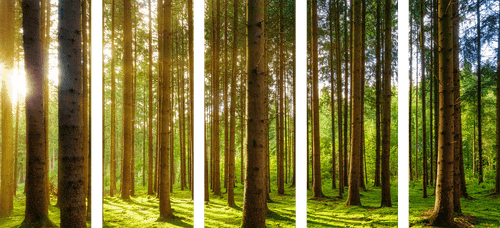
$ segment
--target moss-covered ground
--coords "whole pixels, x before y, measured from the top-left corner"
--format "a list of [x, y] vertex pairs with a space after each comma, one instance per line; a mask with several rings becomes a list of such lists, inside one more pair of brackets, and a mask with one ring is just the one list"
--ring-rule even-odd
[[[361, 191], [361, 201], [363, 206], [344, 206], [347, 199], [347, 187], [343, 199], [337, 198], [338, 190], [331, 190], [330, 183], [325, 182], [323, 186], [323, 192], [328, 198], [312, 199], [312, 192], [308, 190], [308, 227], [392, 227], [397, 226], [397, 183], [391, 184], [392, 208], [380, 208], [380, 188], [369, 187], [366, 191]], [[105, 196], [104, 201], [104, 227], [193, 227], [193, 204], [190, 191], [177, 189], [171, 195], [171, 203], [174, 214], [177, 218], [163, 221], [158, 219], [158, 199], [154, 196], [147, 196], [145, 188], [140, 187], [136, 188], [136, 196], [128, 200], [123, 200], [117, 195], [113, 197]], [[491, 195], [494, 183], [476, 184], [472, 182], [468, 182], [467, 190], [470, 198], [462, 198], [461, 203], [463, 214], [457, 215], [456, 221], [460, 221], [463, 226], [478, 227], [500, 227], [500, 198]], [[205, 204], [205, 227], [240, 227], [242, 217], [243, 191], [242, 184], [236, 184], [235, 193], [236, 208], [227, 206], [227, 193], [221, 197], [211, 194], [209, 202]], [[295, 223], [295, 188], [286, 188], [286, 194], [281, 196], [276, 193], [276, 189], [273, 188], [271, 194], [272, 202], [267, 205], [272, 212], [266, 216], [266, 226], [271, 227], [293, 227]], [[410, 201], [410, 211], [409, 218], [411, 226], [416, 227], [428, 226], [426, 219], [432, 211], [436, 197], [430, 195], [427, 199], [422, 198], [422, 185], [418, 182], [411, 182], [409, 195]], [[14, 207], [9, 216], [0, 218], [0, 227], [18, 227], [24, 221], [25, 205], [25, 197], [20, 189], [14, 200]], [[59, 208], [55, 207], [56, 199], [52, 196], [49, 208], [49, 218], [58, 227], [60, 223], [60, 213]], [[434, 188], [430, 187], [428, 191], [432, 194]], [[90, 221], [86, 224], [90, 228]]]

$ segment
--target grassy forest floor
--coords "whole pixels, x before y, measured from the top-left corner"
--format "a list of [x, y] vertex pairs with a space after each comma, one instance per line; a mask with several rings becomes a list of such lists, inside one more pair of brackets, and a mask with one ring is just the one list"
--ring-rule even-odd
[[[477, 180], [467, 182], [467, 192], [471, 198], [466, 199], [462, 198], [460, 202], [463, 214], [459, 215], [454, 220], [461, 222], [461, 227], [500, 227], [500, 199], [497, 197], [492, 195], [494, 187], [493, 183], [487, 183], [477, 184]], [[421, 227], [428, 226], [427, 218], [431, 215], [435, 202], [434, 187], [429, 187], [427, 191], [429, 196], [426, 199], [422, 198], [422, 184], [413, 181], [410, 182], [409, 195], [409, 221], [411, 226], [416, 227]]]
[[[11, 212], [9, 217], [4, 217], [0, 218], [0, 227], [19, 227], [24, 220], [25, 216], [25, 207], [26, 197], [23, 193], [24, 189], [23, 191], [22, 185], [17, 191], [17, 197], [14, 197], [14, 208]], [[52, 223], [58, 227], [60, 226], [60, 212], [59, 208], [54, 206], [57, 202], [57, 199], [51, 195], [51, 201], [48, 209], [49, 211], [49, 218]], [[87, 227], [91, 227], [90, 225], [90, 221], [87, 221]]]
[[[330, 197], [338, 195], [338, 190], [331, 190], [329, 182], [324, 182], [323, 187], [323, 193], [330, 198], [318, 200], [311, 199], [312, 192], [308, 190], [308, 227], [345, 227], [347, 223], [351, 226], [392, 227], [397, 225], [397, 182], [391, 185], [392, 208], [380, 208], [380, 188], [369, 187], [366, 191], [361, 191], [361, 197], [362, 207], [346, 207], [345, 203], [347, 199], [347, 187], [343, 199]], [[171, 195], [171, 203], [174, 214], [178, 218], [166, 221], [158, 220], [159, 209], [158, 205], [159, 201], [155, 197], [146, 195], [147, 189], [140, 187], [136, 189], [136, 196], [128, 200], [123, 200], [117, 195], [113, 197], [105, 196], [104, 201], [104, 227], [192, 227], [193, 223], [193, 204], [190, 191], [177, 189]], [[474, 227], [500, 227], [500, 198], [491, 195], [494, 183], [484, 183], [480, 185], [468, 181], [467, 190], [471, 198], [467, 199], [462, 198], [461, 203], [463, 214], [454, 220], [459, 221], [465, 226]], [[209, 203], [205, 204], [205, 227], [240, 227], [242, 217], [243, 191], [242, 184], [236, 184], [235, 193], [236, 208], [227, 207], [227, 193], [220, 197], [211, 194]], [[286, 188], [285, 196], [279, 196], [273, 187], [271, 195], [273, 202], [268, 204], [269, 209], [274, 212], [266, 217], [266, 226], [271, 227], [293, 227], [295, 223], [295, 188]], [[412, 227], [428, 227], [426, 219], [432, 211], [435, 199], [432, 186], [428, 190], [430, 197], [423, 199], [421, 183], [411, 182], [409, 195], [410, 203], [410, 212], [409, 219]], [[14, 198], [14, 209], [9, 217], [0, 218], [0, 227], [18, 227], [24, 219], [25, 207], [25, 197], [20, 189], [17, 197]], [[55, 225], [59, 226], [60, 218], [60, 209], [54, 206], [57, 201], [53, 196], [49, 208], [49, 218]], [[86, 224], [90, 228], [90, 221]]]

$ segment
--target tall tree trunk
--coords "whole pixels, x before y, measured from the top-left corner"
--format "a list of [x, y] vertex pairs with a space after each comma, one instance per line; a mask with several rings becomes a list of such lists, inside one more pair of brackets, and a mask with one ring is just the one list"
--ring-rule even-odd
[[[413, 41], [412, 37], [413, 31], [413, 13], [410, 13], [410, 28], [409, 39], [410, 47], [409, 80], [410, 85], [409, 92], [409, 139], [409, 180], [413, 182], [413, 174], [412, 153], [412, 96], [413, 83], [412, 78], [413, 48]], [[377, 148], [379, 151], [379, 139], [380, 135], [379, 131], [380, 125], [380, 113], [379, 100], [377, 100], [377, 112], [376, 116], [377, 120], [377, 132], [378, 138], [377, 136], [376, 143], [378, 144]], [[377, 71], [381, 67], [378, 65], [380, 60], [379, 59], [379, 55], [380, 50], [377, 50], [378, 54], [376, 54], [377, 62]], [[377, 32], [379, 27], [378, 20], [379, 22], [379, 4], [377, 6]], [[379, 45], [379, 36], [378, 32], [377, 33], [377, 45]], [[377, 92], [376, 99], [379, 99], [379, 92]], [[380, 78], [376, 78], [377, 82], [380, 83]], [[380, 72], [378, 72], [376, 77], [379, 77]], [[378, 89], [379, 84], [377, 84], [377, 91]], [[379, 166], [376, 166], [376, 169], [379, 168]]]
[[190, 102], [190, 129], [189, 133], [191, 152], [191, 158], [190, 162], [191, 168], [191, 174], [190, 172], [191, 180], [190, 185], [193, 197], [194, 199], [194, 187], [193, 189], [194, 181], [194, 123], [194, 42], [194, 38], [193, 15], [193, 0], [188, 0], [188, 30], [189, 28], [188, 37], [188, 41], [189, 49], [188, 47], [189, 61], [189, 74], [190, 80], [189, 84]]
[[[134, 40], [134, 47], [133, 68], [132, 72], [133, 78], [132, 101], [132, 120], [131, 124], [132, 128], [131, 136], [132, 140], [132, 145], [131, 149], [132, 153], [130, 157], [131, 158], [130, 163], [130, 194], [131, 196], [135, 196], [135, 139], [136, 133], [135, 135], [135, 131], [136, 103], [136, 95], [137, 85], [136, 64], [136, 48], [135, 38]], [[134, 30], [134, 34], [136, 34], [135, 32]]]
[[473, 144], [472, 148], [473, 158], [473, 177], [475, 177], [475, 173], [477, 169], [476, 162], [476, 151], [475, 153], [476, 145], [476, 123], [474, 120], [473, 125]]
[[[437, 177], [437, 164], [438, 148], [439, 118], [439, 87], [438, 83], [439, 79], [438, 80], [439, 74], [439, 49], [438, 45], [439, 40], [438, 35], [438, 23], [439, 25], [438, 17], [439, 11], [438, 0], [434, 0], [435, 12], [434, 19], [434, 27], [433, 25], [434, 33], [434, 50], [433, 48], [435, 58], [433, 62], [434, 66], [434, 75], [433, 79], [434, 91], [434, 131], [434, 163], [433, 161], [434, 166], [432, 171], [434, 176], [433, 181], [436, 181]], [[437, 183], [434, 184], [437, 185]]]
[[15, 1], [6, 1], [8, 0], [0, 2], [0, 8], [3, 12], [0, 16], [0, 62], [2, 62], [2, 71], [0, 72], [0, 76], [2, 81], [1, 92], [1, 97], [2, 117], [1, 122], [2, 142], [1, 147], [2, 155], [1, 178], [0, 203], [0, 216], [9, 216], [9, 210], [13, 209], [13, 197], [15, 193], [15, 189], [14, 170], [11, 164], [14, 164], [13, 144], [18, 142], [13, 142], [12, 103], [11, 91], [13, 76], [14, 68], [15, 34], [16, 36], [15, 25]]
[[426, 102], [425, 97], [426, 92], [425, 89], [425, 57], [425, 40], [424, 36], [425, 36], [423, 20], [425, 16], [426, 10], [424, 4], [424, 0], [420, 0], [420, 33], [421, 65], [421, 85], [422, 89], [421, 93], [422, 99], [421, 97], [422, 107], [422, 141], [423, 147], [422, 151], [423, 157], [422, 176], [423, 198], [427, 198], [427, 142], [426, 121], [426, 111], [427, 111], [425, 106]]
[[205, 129], [204, 134], [204, 198], [205, 202], [209, 202], [209, 175], [208, 161], [207, 142], [206, 131], [208, 130], [206, 120], [207, 117], [205, 117], [204, 120], [204, 125]]
[[479, 168], [478, 166], [479, 172], [479, 183], [483, 183], [483, 164], [482, 151], [483, 153], [482, 146], [482, 115], [481, 86], [482, 88], [481, 79], [481, 31], [480, 24], [481, 26], [480, 15], [480, 2], [481, 1], [477, 0], [476, 6], [477, 22], [477, 35], [478, 33], [477, 42], [477, 65], [478, 63], [477, 70], [477, 81], [478, 79], [477, 88], [477, 107], [478, 129], [478, 152]]
[[312, 32], [311, 30], [312, 38], [311, 42], [312, 46], [311, 52], [312, 54], [312, 97], [312, 101], [313, 137], [313, 192], [314, 197], [322, 197], [321, 174], [320, 147], [319, 120], [319, 110], [318, 71], [318, 34], [318, 29], [317, 0], [312, 0], [312, 18], [311, 23]]
[[148, 58], [148, 65], [149, 87], [149, 102], [148, 109], [149, 107], [148, 138], [148, 195], [154, 195], [153, 184], [153, 104], [153, 92], [152, 87], [153, 89], [152, 72], [152, 43], [151, 20], [151, 0], [148, 0], [149, 18], [149, 24], [148, 22], [149, 30], [149, 35]]
[[353, 22], [352, 39], [353, 37], [353, 49], [352, 56], [353, 54], [352, 77], [352, 105], [352, 121], [351, 144], [351, 151], [349, 179], [349, 185], [347, 205], [361, 205], [359, 190], [359, 171], [361, 152], [361, 137], [362, 133], [361, 131], [362, 127], [361, 90], [362, 80], [361, 64], [362, 38], [361, 7], [361, 0], [355, 0], [352, 5], [354, 18], [352, 18]]
[[[347, 165], [348, 160], [347, 156], [348, 140], [348, 113], [349, 93], [348, 95], [349, 87], [349, 82], [348, 84], [350, 70], [349, 72], [349, 54], [351, 42], [348, 36], [348, 30], [349, 24], [348, 19], [348, 14], [349, 10], [348, 9], [347, 0], [345, 2], [345, 30], [344, 28], [345, 36], [345, 75], [345, 85], [344, 83], [345, 88], [344, 95], [345, 99], [344, 106], [344, 130], [343, 157], [344, 161], [343, 162], [343, 179], [342, 177], [343, 182], [343, 186], [349, 186], [348, 182]], [[350, 31], [352, 32], [352, 27]], [[351, 68], [352, 70], [352, 65]]]
[[364, 125], [365, 121], [364, 114], [365, 87], [365, 76], [366, 40], [366, 30], [365, 26], [366, 12], [366, 0], [362, 0], [362, 8], [361, 37], [362, 35], [361, 42], [361, 55], [360, 59], [361, 63], [360, 62], [361, 76], [361, 140], [360, 161], [360, 165], [359, 167], [360, 171], [359, 180], [360, 184], [360, 188], [367, 189], [364, 181], [363, 162], [364, 160], [366, 163], [366, 158], [364, 158], [365, 150], [365, 130]]
[[278, 194], [284, 194], [284, 141], [284, 98], [283, 94], [284, 90], [284, 57], [284, 27], [283, 4], [283, 0], [279, 0], [279, 46], [279, 78], [278, 82], [279, 86], [279, 115], [278, 113], [279, 121], [279, 143], [278, 158], [279, 156], [278, 165], [279, 172], [278, 179]]
[[[180, 89], [180, 121], [179, 121], [181, 129], [181, 136], [180, 134], [181, 144], [180, 148], [181, 150], [181, 154], [183, 157], [181, 165], [181, 169], [183, 174], [181, 180], [181, 187], [187, 188], [187, 182], [186, 175], [187, 177], [186, 168], [186, 159], [187, 161], [186, 154], [186, 130], [185, 125], [186, 127], [185, 114], [185, 89], [184, 66], [184, 58], [185, 57], [181, 56], [181, 60], [180, 83], [179, 85]], [[181, 41], [181, 54], [184, 53], [184, 38], [182, 38]], [[181, 33], [182, 37], [184, 35], [184, 31], [182, 28]], [[182, 27], [184, 27], [183, 24]]]
[[243, 217], [242, 227], [265, 227], [266, 199], [265, 194], [265, 164], [266, 154], [265, 147], [266, 139], [265, 134], [267, 114], [267, 104], [268, 100], [267, 95], [267, 81], [264, 64], [260, 64], [264, 51], [264, 39], [260, 36], [263, 32], [263, 28], [262, 24], [264, 12], [264, 1], [260, 0], [250, 0], [247, 6], [247, 29], [248, 33], [247, 40], [247, 51], [248, 55], [247, 62], [247, 69], [248, 73], [246, 94], [248, 102], [247, 121], [247, 167], [244, 196]]
[[83, 136], [82, 145], [84, 157], [84, 186], [85, 195], [88, 195], [88, 175], [89, 170], [88, 163], [88, 158], [89, 150], [88, 143], [89, 139], [88, 134], [89, 134], [88, 127], [88, 102], [89, 104], [88, 95], [88, 65], [87, 42], [87, 11], [86, 0], [81, 1], [82, 7], [82, 16], [81, 20], [82, 28], [82, 37], [83, 41], [82, 54], [83, 61], [82, 72], [83, 76], [82, 81], [83, 79], [82, 96], [83, 94], [82, 101], [82, 116], [83, 120], [82, 131]]
[[[232, 68], [231, 89], [230, 93], [231, 97], [230, 114], [230, 141], [229, 156], [228, 160], [229, 162], [228, 166], [229, 170], [229, 179], [227, 188], [228, 192], [228, 205], [231, 206], [235, 205], [234, 196], [235, 174], [235, 122], [236, 90], [237, 68], [237, 40], [238, 18], [238, 1], [236, 0], [234, 1], [233, 10], [234, 13], [233, 18], [233, 33]], [[267, 172], [267, 168], [265, 171]]]
[[224, 5], [225, 12], [224, 13], [224, 77], [223, 88], [224, 110], [224, 161], [225, 159], [224, 166], [225, 166], [224, 171], [224, 187], [227, 193], [229, 163], [228, 157], [229, 149], [229, 145], [228, 122], [228, 98], [227, 100], [228, 92], [228, 59], [227, 57], [228, 53], [227, 49], [228, 33], [227, 23], [228, 19], [228, 3], [227, 5], [228, 0], [225, 0]]
[[[340, 41], [341, 43], [340, 34], [340, 13], [341, 12], [337, 12], [336, 17], [336, 38], [337, 44], [336, 46], [338, 59], [336, 68], [337, 74], [337, 104], [338, 126], [338, 130], [339, 134], [338, 141], [339, 147], [338, 145], [339, 166], [338, 164], [339, 174], [339, 197], [341, 197], [344, 190], [343, 173], [343, 154], [342, 154], [344, 143], [343, 145], [342, 110], [342, 105], [343, 101], [342, 94], [342, 78], [340, 77], [341, 73], [341, 50]], [[340, 1], [336, 0], [336, 7], [340, 11], [339, 2]]]
[[[86, 221], [91, 221], [91, 174], [90, 169], [89, 171], [86, 175], [88, 179], [88, 183], [87, 190], [88, 193], [87, 198], [87, 206]], [[88, 146], [90, 149], [88, 155], [88, 159], [87, 163], [88, 167], [91, 167], [91, 153], [92, 155], [91, 148], [91, 140], [89, 140]], [[89, 113], [92, 113], [91, 106], [91, 90], [89, 87]], [[91, 124], [89, 124], [89, 139], [91, 139], [91, 134], [92, 130], [91, 128]], [[89, 73], [89, 84], [92, 85], [91, 82], [91, 76]], [[89, 114], [89, 123], [91, 123], [92, 122], [91, 117]], [[89, 5], [91, 1], [92, 0], [89, 0]], [[49, 199], [49, 204], [50, 202], [50, 197]]]
[[[81, 40], [82, 38], [79, 29], [81, 25], [80, 16], [81, 16], [80, 5], [78, 2], [65, 2], [59, 6], [59, 12], [67, 12], [66, 17], [59, 17], [59, 46], [61, 74], [61, 79], [59, 87], [59, 134], [61, 158], [61, 174], [62, 174], [60, 186], [61, 196], [61, 227], [86, 227], [85, 210], [85, 186], [84, 182], [87, 174], [84, 169], [84, 150], [79, 146], [85, 138], [81, 136], [83, 119], [81, 110], [82, 78], [82, 61], [80, 56], [82, 45]], [[31, 162], [28, 166], [32, 167], [37, 164]], [[26, 209], [36, 206], [27, 204]], [[35, 180], [28, 180], [29, 183]]]
[[148, 127], [146, 120], [146, 83], [144, 83], [143, 86], [143, 100], [142, 98], [143, 106], [143, 111], [142, 109], [143, 117], [143, 131], [142, 136], [143, 140], [142, 144], [143, 154], [143, 161], [142, 168], [143, 166], [142, 175], [143, 179], [142, 186], [145, 187], [146, 183], [146, 130]]
[[[429, 131], [430, 135], [429, 140], [429, 160], [430, 168], [428, 168], [427, 173], [427, 177], [428, 185], [433, 185], [433, 161], [434, 163], [433, 156], [433, 133], [434, 135], [433, 128], [433, 85], [432, 81], [434, 77], [434, 76], [431, 69], [428, 70], [429, 80], [429, 108], [430, 106], [429, 113]], [[429, 63], [432, 67], [432, 63], [434, 62], [434, 57], [431, 52], [429, 53], [430, 57]], [[432, 43], [430, 50], [432, 50], [432, 45], [435, 45], [433, 44]]]
[[[381, 64], [382, 64], [380, 59], [381, 55], [381, 49], [380, 45], [381, 37], [380, 39], [381, 29], [381, 24], [380, 19], [381, 21], [380, 10], [381, 4], [377, 4], [376, 15], [376, 25], [376, 84], [376, 152], [375, 171], [375, 175], [374, 186], [380, 186], [380, 150], [381, 144], [380, 146], [381, 138], [381, 121], [380, 123], [381, 111], [380, 107], [381, 105]], [[411, 44], [411, 31], [410, 33], [410, 42]], [[410, 120], [410, 126], [411, 124], [411, 118]], [[412, 47], [410, 44], [410, 49]], [[411, 60], [409, 64], [411, 65]], [[409, 70], [411, 71], [411, 66]], [[410, 96], [411, 98], [411, 91]], [[411, 148], [410, 153], [411, 155]], [[411, 72], [410, 76], [411, 78]], [[411, 99], [410, 102], [411, 105]]]
[[164, 4], [164, 9], [163, 46], [163, 86], [163, 94], [164, 100], [161, 118], [163, 119], [162, 123], [160, 153], [160, 173], [162, 173], [159, 185], [160, 199], [159, 207], [160, 209], [160, 218], [167, 219], [171, 218], [173, 216], [170, 202], [170, 196], [169, 189], [170, 185], [169, 164], [169, 158], [172, 154], [171, 152], [173, 148], [170, 147], [170, 138], [168, 133], [169, 129], [169, 122], [168, 120], [172, 111], [171, 109], [169, 95], [170, 97], [171, 70], [172, 64], [171, 60], [172, 58], [171, 54], [172, 42], [172, 17], [171, 13], [172, 1], [168, 0]]
[[[47, 207], [43, 209], [48, 213], [48, 205], [50, 205], [49, 180], [49, 141], [49, 103], [50, 101], [49, 96], [50, 92], [49, 81], [48, 75], [49, 75], [49, 55], [50, 23], [50, 0], [44, 0], [46, 1], [41, 1], [42, 5], [42, 23], [41, 29], [42, 41], [42, 50], [44, 61], [43, 71], [44, 77], [44, 118], [46, 143], [45, 145], [46, 149], [45, 154], [45, 159], [47, 164], [46, 171], [47, 174], [46, 177], [47, 178], [45, 188], [47, 189], [46, 193], [45, 198], [47, 202]], [[46, 19], [43, 19], [44, 15]], [[43, 11], [47, 11], [46, 13]]]
[[385, 0], [385, 48], [384, 52], [385, 56], [384, 67], [383, 87], [384, 99], [383, 105], [382, 134], [382, 176], [382, 192], [381, 207], [390, 207], [392, 206], [390, 190], [390, 139], [391, 107], [391, 77], [392, 71], [391, 67], [392, 47], [392, 37], [391, 33], [392, 27], [392, 0]]
[[245, 118], [246, 112], [246, 104], [245, 93], [246, 95], [244, 83], [246, 80], [243, 73], [240, 78], [240, 136], [241, 140], [240, 149], [241, 150], [240, 155], [241, 155], [240, 160], [240, 180], [242, 185], [246, 184], [245, 183], [244, 176], [244, 169], [245, 171], [244, 162], [244, 148], [245, 150], [244, 143], [244, 130], [246, 126], [245, 120], [247, 119]]
[[116, 190], [116, 106], [115, 108], [116, 102], [116, 97], [115, 93], [116, 89], [115, 68], [115, 47], [114, 43], [115, 21], [115, 0], [112, 0], [112, 15], [111, 38], [111, 118], [111, 122], [110, 149], [110, 196], [113, 197]]
[[214, 108], [213, 111], [213, 123], [212, 144], [214, 159], [213, 163], [214, 165], [214, 180], [213, 184], [214, 188], [214, 194], [221, 197], [220, 176], [220, 165], [219, 126], [219, 91], [219, 72], [220, 36], [220, 0], [216, 0], [216, 19], [215, 40], [215, 52], [214, 61], [215, 59], [214, 68], [215, 66], [213, 78], [214, 76], [212, 83], [214, 84], [213, 103]]
[[158, 4], [157, 10], [158, 18], [157, 16], [158, 24], [158, 58], [158, 77], [157, 75], [158, 84], [157, 101], [158, 99], [157, 112], [157, 129], [156, 144], [157, 144], [155, 152], [156, 153], [155, 164], [154, 185], [153, 189], [157, 192], [157, 198], [159, 198], [159, 188], [160, 170], [160, 148], [161, 136], [162, 128], [161, 130], [163, 120], [161, 116], [163, 112], [163, 62], [164, 56], [163, 28], [164, 30], [163, 21], [164, 23], [163, 14], [164, 13], [163, 6], [163, 0], [157, 0], [157, 6]]
[[429, 218], [431, 225], [436, 226], [450, 226], [454, 224], [453, 203], [453, 151], [454, 113], [453, 76], [453, 42], [452, 38], [453, 28], [453, 11], [449, 10], [450, 0], [438, 0], [439, 12], [438, 34], [439, 38], [438, 46], [440, 47], [439, 54], [439, 121], [438, 160], [436, 188], [436, 194], [434, 210], [432, 214]]
[[[333, 41], [333, 29], [334, 31], [333, 24], [334, 24], [333, 19], [337, 12], [337, 8], [333, 6], [333, 0], [330, 0], [329, 5], [329, 23], [330, 51], [329, 49], [330, 56], [329, 60], [330, 64], [330, 81], [331, 93], [330, 97], [331, 101], [331, 109], [332, 127], [331, 125], [332, 131], [332, 189], [336, 189], [336, 168], [335, 163], [336, 165], [335, 148], [335, 117], [334, 113], [335, 109], [335, 105], [334, 92], [335, 94], [334, 85], [334, 65], [333, 56], [335, 55], [334, 50], [336, 47]], [[337, 80], [341, 79], [337, 73]], [[336, 59], [338, 62], [338, 55], [336, 55]], [[294, 87], [295, 89], [295, 82]], [[294, 101], [295, 103], [295, 98]], [[295, 112], [295, 107], [294, 110]], [[295, 125], [295, 120], [294, 123]]]
[[[415, 169], [416, 175], [416, 176], [417, 181], [419, 176], [418, 167], [418, 154], [419, 148], [418, 141], [419, 137], [418, 132], [419, 127], [418, 122], [418, 78], [418, 66], [417, 68], [416, 77], [415, 96], [416, 101], [415, 102], [416, 111], [415, 114], [415, 165], [416, 171]], [[417, 65], [416, 63], [417, 67], [419, 62], [418, 55], [418, 51], [417, 54]]]
[[132, 136], [133, 128], [133, 117], [131, 116], [133, 111], [133, 77], [132, 36], [132, 29], [131, 0], [125, 0], [124, 3], [124, 57], [124, 79], [123, 98], [124, 102], [123, 115], [124, 116], [123, 123], [123, 147], [122, 176], [121, 199], [130, 199], [131, 183], [131, 162], [133, 154], [132, 146], [134, 141]]
[[[293, 137], [292, 141], [293, 147], [293, 176], [291, 188], [296, 186], [296, 131], [296, 98], [296, 40], [293, 40], [292, 55], [292, 60], [293, 76], [292, 74], [293, 80], [293, 133]], [[333, 156], [335, 156], [335, 150], [333, 146], [332, 155]], [[268, 169], [269, 167], [269, 162], [270, 164], [269, 157], [269, 151], [268, 154]], [[335, 134], [333, 134], [333, 138], [335, 138]], [[270, 177], [270, 172], [268, 177], [269, 179]], [[295, 18], [293, 23], [295, 24]], [[268, 139], [268, 143], [269, 145], [269, 140]], [[269, 146], [268, 147], [268, 152], [269, 150]], [[332, 110], [332, 114], [333, 116], [333, 112]], [[334, 127], [333, 124], [332, 127]], [[267, 40], [266, 43], [267, 45]], [[266, 73], [267, 75], [267, 70]], [[335, 163], [334, 161], [333, 164]]]
[[[25, 56], [25, 65], [27, 89], [26, 100], [26, 110], [27, 114], [26, 119], [27, 144], [26, 167], [26, 210], [24, 224], [30, 224], [45, 221], [48, 215], [44, 209], [47, 202], [44, 197], [47, 189], [39, 186], [45, 186], [46, 181], [45, 144], [46, 144], [43, 111], [43, 73], [42, 75], [43, 63], [42, 46], [40, 38], [40, 7], [38, 1], [31, 1], [25, 0], [22, 2], [23, 16], [23, 36]], [[3, 208], [9, 209], [8, 206], [2, 206], [2, 214], [8, 215]], [[1, 28], [9, 29], [10, 25], [6, 25]], [[2, 170], [2, 176], [7, 173]], [[7, 48], [14, 45], [6, 45]], [[4, 191], [2, 186], [2, 197]], [[77, 40], [81, 36], [76, 36]]]

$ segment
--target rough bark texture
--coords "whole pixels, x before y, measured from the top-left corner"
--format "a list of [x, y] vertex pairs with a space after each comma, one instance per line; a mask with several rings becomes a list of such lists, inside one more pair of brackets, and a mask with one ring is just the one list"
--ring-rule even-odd
[[27, 89], [26, 99], [27, 145], [26, 178], [26, 206], [25, 219], [23, 223], [27, 224], [43, 222], [48, 216], [44, 209], [46, 202], [44, 197], [40, 197], [46, 195], [46, 188], [44, 188], [46, 180], [45, 143], [45, 132], [43, 112], [43, 76], [42, 71], [43, 67], [42, 50], [40, 35], [40, 7], [38, 1], [28, 0], [22, 1], [23, 19], [23, 28], [24, 34], [23, 39], [25, 55], [25, 65]]
[[453, 195], [454, 191], [453, 186], [453, 150], [454, 114], [453, 73], [453, 39], [453, 13], [450, 7], [451, 0], [438, 0], [439, 24], [438, 22], [439, 39], [438, 45], [440, 48], [438, 57], [439, 57], [439, 129], [437, 162], [438, 162], [437, 170], [436, 193], [434, 210], [429, 219], [430, 223], [434, 226], [450, 226], [454, 224], [453, 203]]
[[161, 176], [159, 185], [160, 201], [159, 205], [160, 209], [160, 218], [167, 219], [173, 217], [170, 201], [170, 180], [169, 157], [171, 154], [172, 149], [170, 146], [169, 127], [169, 119], [172, 109], [171, 111], [170, 99], [168, 99], [170, 94], [171, 72], [171, 63], [172, 53], [170, 49], [172, 48], [172, 16], [171, 11], [172, 1], [168, 0], [164, 4], [164, 9], [163, 48], [163, 86], [163, 91], [162, 91], [164, 99], [163, 107], [161, 117], [163, 119], [162, 124], [160, 151], [160, 170]]
[[247, 84], [247, 126], [247, 168], [244, 192], [243, 218], [242, 227], [265, 227], [266, 199], [265, 188], [266, 180], [265, 182], [266, 139], [265, 135], [267, 114], [267, 104], [268, 100], [267, 95], [267, 81], [264, 64], [260, 64], [263, 57], [264, 49], [264, 40], [261, 36], [263, 29], [264, 1], [260, 0], [248, 0], [247, 10], [248, 14], [247, 19], [247, 51], [248, 55], [247, 62], [247, 69], [248, 73]]
[[354, 14], [353, 23], [353, 58], [352, 73], [353, 71], [352, 80], [353, 78], [352, 91], [353, 94], [352, 99], [352, 118], [351, 149], [349, 180], [349, 185], [347, 205], [361, 205], [359, 190], [360, 161], [361, 153], [361, 129], [362, 121], [361, 98], [361, 87], [362, 83], [361, 66], [362, 35], [361, 32], [362, 28], [361, 21], [361, 0], [355, 0], [353, 3], [353, 10]]
[[[84, 152], [82, 148], [83, 133], [82, 124], [83, 119], [81, 110], [82, 82], [82, 66], [80, 53], [82, 49], [80, 28], [81, 24], [80, 18], [81, 12], [81, 5], [77, 2], [69, 1], [59, 5], [59, 12], [66, 12], [59, 15], [59, 58], [61, 70], [61, 79], [59, 87], [59, 134], [61, 158], [61, 181], [59, 189], [61, 191], [61, 201], [60, 205], [61, 213], [61, 227], [86, 227], [85, 189], [85, 159]], [[32, 163], [28, 164], [31, 168]]]
[[385, 0], [385, 48], [384, 53], [385, 55], [383, 83], [383, 92], [384, 98], [383, 107], [382, 132], [382, 170], [381, 174], [382, 182], [382, 193], [381, 206], [391, 207], [392, 206], [390, 190], [390, 137], [391, 109], [391, 77], [392, 71], [391, 67], [392, 47], [391, 35], [392, 27], [392, 0]]

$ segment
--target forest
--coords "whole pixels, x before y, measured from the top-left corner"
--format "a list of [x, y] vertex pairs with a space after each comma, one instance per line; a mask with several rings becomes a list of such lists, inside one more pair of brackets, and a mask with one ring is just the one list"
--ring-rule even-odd
[[[307, 154], [307, 170], [296, 170], [296, 133], [296, 99], [296, 79], [295, 0], [206, 0], [204, 12], [204, 64], [204, 111], [205, 123], [204, 154], [205, 226], [210, 227], [292, 227], [295, 223], [295, 195], [297, 171], [307, 173], [308, 227], [349, 226], [397, 227], [398, 215], [398, 105], [409, 107], [408, 160], [410, 225], [417, 227], [431, 226], [484, 227], [500, 226], [500, 165], [500, 12], [500, 1], [486, 0], [463, 1], [443, 0], [410, 1], [409, 48], [409, 104], [398, 104], [398, 1], [386, 0], [308, 0], [307, 79], [307, 151], [297, 151]], [[102, 153], [103, 164], [91, 164], [91, 39], [92, 1], [21, 0], [0, 0], [0, 227], [89, 227], [91, 212], [91, 165], [103, 165], [103, 227], [193, 227], [194, 127], [193, 1], [103, 0], [103, 62], [102, 77], [93, 76], [103, 82], [103, 132]]]

